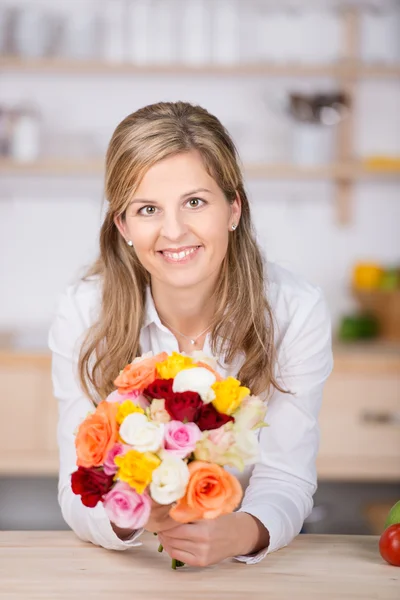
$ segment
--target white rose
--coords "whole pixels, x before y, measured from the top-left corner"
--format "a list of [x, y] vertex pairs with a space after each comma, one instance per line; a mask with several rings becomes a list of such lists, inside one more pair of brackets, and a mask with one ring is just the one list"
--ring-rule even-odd
[[208, 403], [215, 399], [215, 393], [211, 388], [211, 384], [215, 383], [216, 379], [215, 375], [210, 371], [203, 367], [193, 367], [195, 368], [185, 369], [181, 371], [175, 376], [172, 389], [174, 393], [190, 391], [197, 392], [200, 396], [204, 403]]
[[140, 452], [157, 452], [160, 448], [162, 444], [164, 435], [164, 424], [155, 422], [150, 422], [144, 414], [140, 413], [132, 413], [127, 416], [122, 423], [119, 432], [122, 439], [134, 449]]
[[263, 420], [265, 416], [267, 408], [267, 404], [257, 396], [247, 396], [242, 402], [240, 406], [234, 414], [235, 424], [238, 429], [254, 429], [266, 426]]
[[152, 499], [161, 505], [167, 505], [178, 500], [184, 496], [189, 479], [189, 470], [187, 464], [183, 460], [170, 456], [164, 459], [158, 468], [155, 469], [152, 474], [152, 481], [150, 484], [150, 491]]
[[259, 456], [259, 446], [258, 437], [256, 432], [252, 430], [238, 430], [235, 423], [234, 429], [235, 437], [235, 453], [242, 459], [244, 464], [254, 464], [257, 460]]

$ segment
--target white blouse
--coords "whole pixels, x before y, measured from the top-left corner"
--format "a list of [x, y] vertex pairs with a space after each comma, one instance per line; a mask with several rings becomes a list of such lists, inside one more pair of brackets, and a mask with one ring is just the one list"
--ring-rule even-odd
[[[275, 390], [269, 398], [266, 419], [270, 427], [259, 429], [260, 458], [257, 464], [246, 468], [242, 473], [233, 468], [228, 468], [240, 481], [244, 490], [244, 497], [238, 510], [246, 512], [258, 518], [271, 534], [269, 547], [253, 555], [234, 557], [238, 560], [249, 563], [258, 562], [267, 554], [286, 546], [300, 531], [306, 517], [310, 514], [317, 485], [315, 462], [319, 444], [318, 414], [320, 409], [324, 384], [333, 367], [330, 314], [320, 288], [309, 283], [276, 264], [268, 262], [266, 266], [268, 279], [267, 294], [275, 319], [277, 355], [279, 367], [275, 372], [278, 382], [292, 393], [284, 394]], [[114, 532], [100, 501], [95, 508], [84, 507], [79, 496], [72, 493], [70, 475], [76, 468], [76, 452], [74, 442], [74, 431], [93, 406], [80, 387], [77, 372], [79, 349], [85, 333], [96, 317], [100, 308], [101, 294], [99, 280], [94, 278], [86, 282], [81, 281], [69, 286], [59, 299], [57, 310], [49, 333], [48, 342], [52, 355], [52, 370], [53, 390], [59, 406], [58, 437], [60, 467], [59, 474], [58, 499], [64, 519], [79, 538], [108, 549], [121, 550], [141, 545], [139, 538], [144, 530], [139, 530], [128, 541], [122, 541]], [[179, 351], [177, 339], [160, 321], [148, 287], [145, 319], [140, 338], [142, 352]], [[236, 376], [245, 357], [241, 356], [231, 367], [222, 362], [221, 374]], [[203, 351], [210, 354], [210, 334], [207, 335]]]

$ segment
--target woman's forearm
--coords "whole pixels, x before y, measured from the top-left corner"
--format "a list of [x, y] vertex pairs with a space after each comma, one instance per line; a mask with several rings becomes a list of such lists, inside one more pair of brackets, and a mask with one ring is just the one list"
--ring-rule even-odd
[[234, 555], [246, 555], [256, 553], [269, 546], [270, 540], [269, 532], [261, 522], [256, 517], [245, 512], [236, 512], [231, 516], [234, 516], [236, 521], [235, 547], [236, 549]]
[[131, 529], [126, 529], [118, 527], [112, 522], [111, 521], [111, 525], [114, 531], [119, 538], [124, 541], [128, 540], [137, 530]]

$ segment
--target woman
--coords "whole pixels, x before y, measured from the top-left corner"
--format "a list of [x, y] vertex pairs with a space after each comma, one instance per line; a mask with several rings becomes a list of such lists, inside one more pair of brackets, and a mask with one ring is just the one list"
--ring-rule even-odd
[[108, 209], [100, 233], [100, 256], [81, 281], [68, 287], [61, 299], [49, 334], [54, 392], [59, 404], [58, 440], [60, 455], [59, 501], [65, 520], [80, 538], [109, 549], [121, 550], [140, 545], [141, 531], [121, 530], [108, 520], [101, 502], [93, 509], [86, 508], [71, 491], [70, 475], [76, 468], [74, 431], [90, 409], [115, 389], [113, 383], [121, 368], [143, 352], [202, 351], [218, 358], [222, 376], [233, 375], [268, 402], [267, 420], [270, 426], [259, 432], [260, 461], [242, 473], [230, 469], [239, 479], [246, 493], [238, 511], [214, 520], [179, 525], [168, 516], [169, 507], [154, 506], [146, 529], [156, 532], [169, 555], [190, 565], [205, 566], [232, 557], [251, 564], [287, 544], [297, 535], [311, 510], [316, 486], [315, 460], [319, 443], [318, 416], [324, 384], [332, 368], [330, 317], [321, 290], [262, 258], [251, 224], [250, 211], [234, 144], [217, 118], [198, 106], [179, 102], [148, 105], [125, 118], [114, 131], [107, 153], [105, 186]]

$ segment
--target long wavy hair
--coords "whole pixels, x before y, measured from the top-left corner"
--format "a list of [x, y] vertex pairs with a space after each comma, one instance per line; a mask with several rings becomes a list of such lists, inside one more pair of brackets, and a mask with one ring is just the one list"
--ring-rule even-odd
[[263, 256], [257, 243], [251, 220], [249, 202], [244, 188], [238, 153], [229, 134], [217, 118], [202, 107], [183, 102], [161, 102], [146, 106], [127, 116], [116, 128], [110, 141], [106, 155], [105, 192], [108, 208], [100, 233], [100, 254], [81, 279], [99, 277], [101, 282], [101, 307], [98, 320], [89, 328], [80, 350], [79, 363], [79, 376], [83, 390], [95, 404], [115, 389], [113, 382], [122, 368], [142, 353], [139, 340], [145, 313], [146, 288], [150, 283], [150, 275], [140, 262], [133, 248], [127, 245], [113, 221], [117, 215], [124, 220], [130, 200], [147, 170], [160, 160], [185, 152], [196, 150], [201, 154], [205, 167], [224, 193], [228, 203], [232, 204], [238, 192], [241, 202], [241, 221], [234, 234], [229, 235], [228, 247], [214, 294], [216, 308], [214, 324], [211, 330], [211, 351], [216, 358], [222, 355], [229, 365], [242, 352], [244, 361], [236, 377], [255, 394], [268, 393], [274, 388], [284, 392], [275, 379], [274, 372], [276, 357], [274, 338], [274, 318], [267, 298]]

